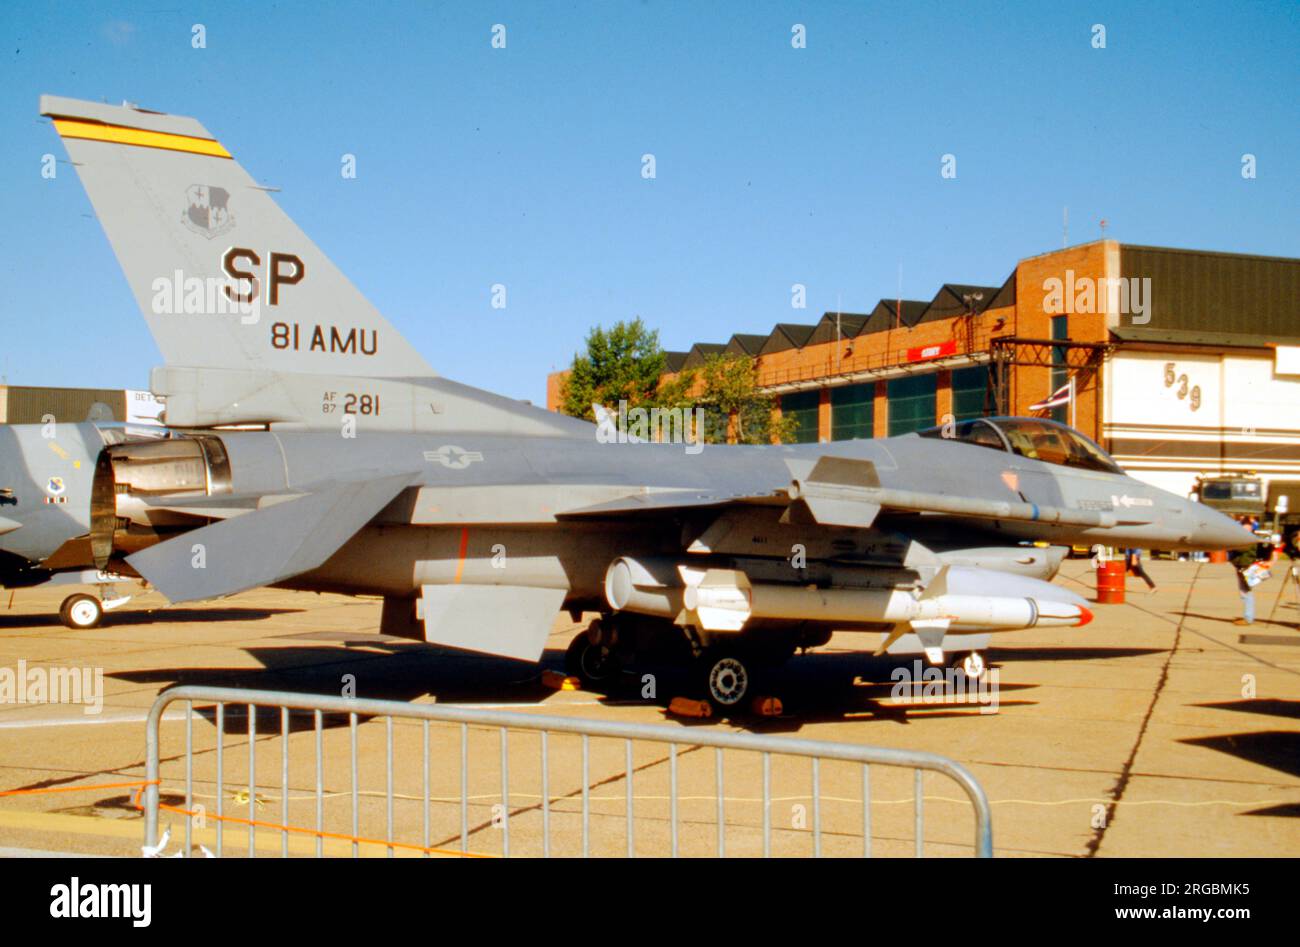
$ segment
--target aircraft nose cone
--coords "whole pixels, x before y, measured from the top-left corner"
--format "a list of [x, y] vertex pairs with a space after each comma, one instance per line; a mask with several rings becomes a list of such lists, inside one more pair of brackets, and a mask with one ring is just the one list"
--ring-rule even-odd
[[1198, 525], [1196, 538], [1206, 549], [1232, 549], [1245, 547], [1259, 541], [1253, 533], [1230, 517], [1211, 509], [1203, 508], [1197, 511]]

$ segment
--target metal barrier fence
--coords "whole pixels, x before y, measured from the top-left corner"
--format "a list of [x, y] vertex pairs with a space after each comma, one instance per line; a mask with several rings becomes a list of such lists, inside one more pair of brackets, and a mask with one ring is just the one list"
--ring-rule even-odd
[[[623, 723], [463, 707], [230, 688], [181, 686], [160, 694], [147, 718], [147, 781], [145, 785], [145, 845], [158, 847], [159, 808], [184, 815], [184, 855], [190, 856], [195, 817], [193, 716], [196, 702], [213, 704], [216, 729], [216, 855], [223, 854], [226, 821], [247, 825], [249, 857], [254, 856], [257, 829], [280, 833], [281, 855], [289, 855], [289, 837], [295, 833], [315, 837], [315, 855], [322, 856], [325, 840], [350, 843], [354, 858], [363, 844], [383, 847], [390, 857], [399, 849], [423, 854], [482, 855], [469, 850], [470, 727], [499, 730], [500, 764], [501, 855], [511, 854], [510, 730], [531, 731], [540, 736], [541, 855], [551, 856], [553, 804], [561, 798], [550, 789], [549, 735], [571, 734], [581, 738], [581, 855], [589, 855], [591, 815], [591, 739], [623, 741], [622, 772], [617, 774], [625, 783], [626, 855], [635, 856], [633, 742], [664, 744], [668, 746], [671, 855], [679, 855], [679, 755], [702, 748], [714, 748], [715, 855], [727, 854], [725, 750], [759, 755], [762, 775], [762, 856], [772, 855], [772, 757], [800, 757], [810, 759], [812, 855], [822, 855], [822, 760], [861, 765], [860, 828], [864, 858], [872, 855], [872, 765], [913, 769], [915, 856], [924, 855], [924, 772], [944, 774], [962, 788], [974, 811], [974, 855], [992, 856], [991, 813], [985, 792], [969, 771], [950, 759], [926, 752], [750, 734], [738, 734], [652, 724]], [[431, 845], [430, 832], [430, 723], [460, 725], [459, 791], [460, 850]], [[423, 846], [394, 839], [394, 719], [421, 721], [423, 753]], [[368, 839], [360, 835], [358, 733], [360, 717], [382, 719], [385, 729], [385, 837]], [[323, 738], [325, 715], [347, 717], [350, 753], [351, 832], [327, 832], [324, 823], [325, 784]], [[315, 828], [290, 825], [290, 711], [310, 712], [315, 745]], [[281, 822], [258, 820], [255, 811], [263, 802], [256, 783], [257, 711], [257, 707], [279, 709]], [[248, 708], [247, 818], [228, 816], [224, 810], [224, 757], [228, 704]], [[183, 807], [160, 805], [160, 726], [168, 705], [185, 702], [185, 802]]]

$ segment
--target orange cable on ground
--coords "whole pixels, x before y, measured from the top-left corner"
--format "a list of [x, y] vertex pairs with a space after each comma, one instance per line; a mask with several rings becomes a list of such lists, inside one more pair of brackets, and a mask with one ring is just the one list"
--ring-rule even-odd
[[[253, 820], [224, 815], [220, 816], [205, 814], [205, 818], [280, 831], [301, 833], [319, 837], [431, 853], [473, 858], [494, 858], [499, 856], [487, 854], [444, 849], [436, 847], [427, 847], [414, 844], [355, 836], [302, 827], [290, 826], [258, 820]], [[192, 817], [194, 813], [177, 806], [160, 804], [159, 809]]]
[[[84, 786], [50, 787], [0, 791], [0, 797], [63, 792], [120, 788], [143, 787], [156, 783], [158, 781], [134, 781], [130, 782], [103, 784]], [[136, 795], [138, 800], [139, 791]]]
[[[204, 817], [219, 821], [248, 825], [280, 831], [306, 834], [319, 837], [423, 852], [471, 858], [492, 858], [499, 857], [490, 854], [467, 852], [350, 835], [231, 816], [205, 813]], [[141, 793], [150, 785], [161, 785], [158, 779], [82, 786], [49, 787], [0, 791], [0, 797], [122, 788], [137, 788], [131, 805], [142, 812], [144, 807], [140, 800]], [[193, 818], [196, 813], [178, 806], [167, 805], [160, 802], [159, 809]]]

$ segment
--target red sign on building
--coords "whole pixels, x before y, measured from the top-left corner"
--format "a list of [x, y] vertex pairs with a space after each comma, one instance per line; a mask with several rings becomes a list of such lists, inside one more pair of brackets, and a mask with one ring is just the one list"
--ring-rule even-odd
[[911, 348], [907, 350], [907, 361], [912, 362], [928, 360], [955, 354], [956, 350], [956, 340], [950, 340], [946, 342], [927, 346]]

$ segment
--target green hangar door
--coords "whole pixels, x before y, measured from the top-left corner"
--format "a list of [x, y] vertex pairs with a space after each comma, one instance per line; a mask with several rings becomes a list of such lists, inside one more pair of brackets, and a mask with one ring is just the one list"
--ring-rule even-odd
[[794, 431], [788, 442], [795, 443], [816, 443], [819, 439], [819, 430], [818, 417], [820, 398], [820, 390], [813, 390], [784, 395], [780, 400], [782, 416], [794, 420]]
[[968, 420], [984, 416], [989, 376], [988, 366], [981, 365], [952, 370], [952, 413], [955, 421]]
[[897, 436], [933, 426], [936, 422], [936, 389], [937, 375], [932, 372], [924, 375], [916, 375], [893, 379], [888, 382], [888, 394], [889, 436]]
[[875, 382], [843, 386], [831, 388], [831, 440], [843, 440], [861, 438], [872, 438], [874, 434], [874, 400]]

